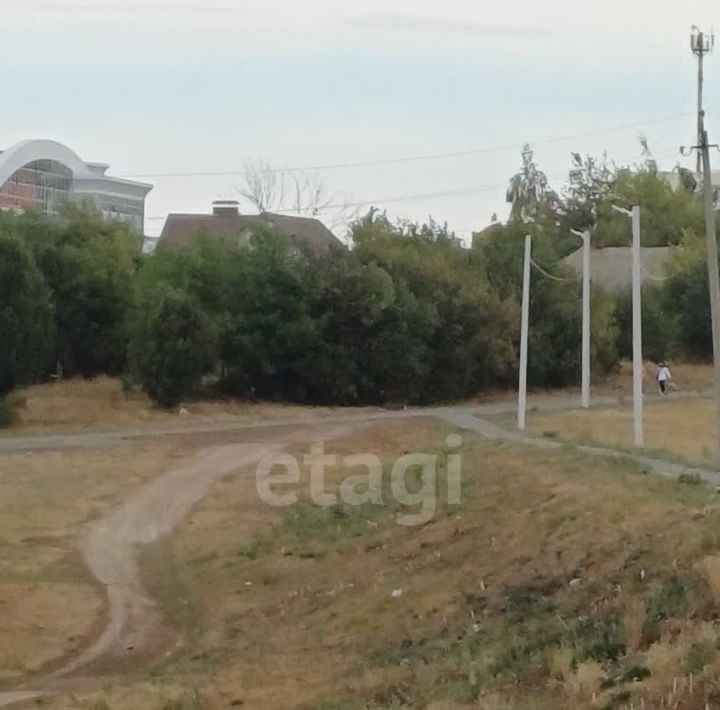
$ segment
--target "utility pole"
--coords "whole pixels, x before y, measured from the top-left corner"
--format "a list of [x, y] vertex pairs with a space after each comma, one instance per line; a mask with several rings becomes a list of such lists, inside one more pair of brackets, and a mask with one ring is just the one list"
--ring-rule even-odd
[[633, 344], [633, 415], [634, 445], [638, 448], [644, 448], [644, 412], [643, 389], [643, 359], [642, 336], [641, 272], [641, 243], [640, 206], [635, 206], [630, 210], [613, 205], [614, 210], [632, 218], [632, 322]]
[[[697, 98], [698, 130], [697, 137], [698, 145], [702, 147], [703, 141], [703, 96], [704, 74], [704, 59], [705, 55], [711, 52], [714, 47], [715, 40], [714, 33], [707, 35], [697, 27], [693, 25], [691, 35], [691, 46], [693, 53], [698, 57], [698, 94]], [[701, 173], [703, 166], [703, 160], [701, 151], [698, 151], [697, 158], [697, 175]]]
[[[718, 264], [718, 255], [716, 229], [716, 216], [713, 200], [713, 191], [710, 158], [710, 147], [718, 147], [710, 144], [704, 122], [705, 115], [702, 102], [703, 65], [704, 55], [712, 51], [714, 44], [714, 34], [706, 35], [696, 27], [692, 27], [691, 47], [694, 54], [698, 57], [699, 69], [698, 79], [699, 83], [698, 96], [698, 145], [692, 147], [698, 152], [698, 173], [702, 166], [708, 277], [712, 330], [714, 366], [714, 390], [716, 406], [716, 443], [720, 449], [720, 276]], [[686, 154], [685, 149], [681, 147], [681, 153]]]
[[581, 403], [583, 408], [590, 408], [591, 370], [591, 242], [591, 233], [587, 230], [583, 231], [571, 230], [574, 235], [581, 237], [583, 241], [582, 318], [582, 349], [581, 360], [582, 364], [581, 391]]
[[640, 206], [633, 206], [632, 212], [633, 247], [632, 252], [632, 292], [633, 324], [633, 400], [634, 422], [634, 445], [638, 448], [644, 448], [643, 360], [642, 335], [641, 280], [641, 244], [640, 221]]
[[704, 127], [704, 116], [701, 112], [702, 141], [698, 152], [702, 154], [703, 166], [703, 181], [707, 250], [707, 261], [710, 295], [714, 364], [714, 383], [716, 407], [716, 436], [718, 445], [720, 448], [720, 275], [718, 269], [718, 256], [716, 232], [716, 217], [713, 201], [713, 193], [708, 134]]
[[524, 432], [526, 424], [527, 383], [528, 350], [529, 328], [529, 307], [531, 248], [532, 243], [531, 236], [527, 234], [525, 241], [523, 272], [523, 280], [521, 322], [521, 332], [520, 355], [518, 401], [518, 429]]

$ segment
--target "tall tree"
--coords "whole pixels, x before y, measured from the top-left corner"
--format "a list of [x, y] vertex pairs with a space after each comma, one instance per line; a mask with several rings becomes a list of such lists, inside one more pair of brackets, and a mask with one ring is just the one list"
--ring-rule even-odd
[[126, 321], [130, 299], [131, 281], [141, 259], [138, 238], [125, 223], [105, 220], [95, 212], [68, 206], [62, 218], [38, 230], [31, 225], [42, 224], [36, 216], [20, 220], [19, 228], [25, 235], [52, 295], [55, 311], [57, 342], [56, 360], [60, 362], [66, 375], [80, 374], [87, 377], [102, 373], [119, 374], [126, 365], [127, 345]]
[[546, 174], [538, 168], [534, 158], [534, 152], [528, 143], [522, 150], [522, 167], [519, 173], [511, 178], [506, 196], [507, 202], [511, 204], [510, 222], [523, 222], [530, 221], [538, 223], [554, 219], [554, 213], [560, 203], [557, 195], [550, 187]]
[[49, 296], [41, 275], [28, 249], [16, 237], [0, 232], [0, 340], [0, 398], [5, 396], [16, 386], [29, 383], [39, 376], [48, 363], [53, 334], [52, 311]]

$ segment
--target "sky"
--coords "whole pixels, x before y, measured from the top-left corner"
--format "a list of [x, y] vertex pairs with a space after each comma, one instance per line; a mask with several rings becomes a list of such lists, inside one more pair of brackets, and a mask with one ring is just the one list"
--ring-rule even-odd
[[[528, 141], [555, 188], [562, 189], [572, 152], [601, 155], [626, 165], [640, 159], [639, 135], [644, 135], [662, 168], [688, 163], [677, 150], [695, 140], [696, 69], [688, 41], [691, 24], [710, 30], [720, 17], [720, 6], [710, 0], [546, 0], [442, 0], [126, 0], [1, 0], [0, 59], [4, 68], [0, 148], [28, 138], [50, 138], [67, 144], [85, 160], [111, 164], [110, 174], [139, 178], [155, 185], [147, 200], [146, 233], [158, 235], [168, 212], [208, 212], [213, 199], [237, 197], [245, 161], [262, 160], [278, 168], [312, 168], [332, 196], [361, 212], [377, 205], [394, 217], [445, 222], [463, 238], [506, 214], [505, 186], [519, 168], [521, 145]], [[711, 139], [720, 132], [720, 55], [707, 59], [706, 108]], [[329, 169], [323, 166], [361, 163], [463, 152], [449, 157]], [[330, 222], [335, 214], [319, 215]]]

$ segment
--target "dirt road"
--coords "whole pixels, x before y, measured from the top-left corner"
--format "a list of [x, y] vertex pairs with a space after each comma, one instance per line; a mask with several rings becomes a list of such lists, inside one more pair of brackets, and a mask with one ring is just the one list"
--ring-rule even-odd
[[[104, 449], [114, 446], [122, 446], [134, 441], [167, 438], [175, 438], [198, 434], [228, 434], [240, 432], [261, 432], [265, 433], [290, 427], [354, 424], [417, 416], [442, 416], [448, 411], [479, 416], [490, 416], [515, 412], [516, 404], [515, 399], [503, 398], [492, 402], [459, 404], [448, 407], [409, 408], [397, 411], [387, 410], [350, 411], [339, 409], [332, 419], [316, 415], [309, 409], [306, 418], [247, 423], [222, 422], [217, 424], [188, 422], [177, 426], [156, 428], [151, 427], [104, 431], [100, 430], [87, 430], [17, 435], [10, 433], [0, 435], [0, 455], [4, 454], [81, 449]], [[561, 410], [579, 407], [579, 398], [563, 395], [533, 397], [529, 403], [529, 409], [542, 410]], [[594, 397], [594, 406], [600, 407], [617, 405], [617, 397]]]
[[179, 525], [191, 508], [203, 498], [211, 487], [226, 475], [253, 465], [265, 456], [281, 450], [293, 443], [334, 439], [362, 426], [363, 422], [320, 427], [302, 427], [283, 433], [267, 443], [231, 444], [202, 449], [183, 464], [140, 488], [127, 501], [91, 526], [82, 542], [83, 557], [93, 576], [106, 588], [108, 607], [108, 621], [103, 633], [93, 645], [45, 680], [15, 691], [0, 693], [0, 707], [35, 698], [59, 688], [63, 679], [101, 658], [113, 661], [140, 654], [154, 648], [170, 648], [179, 641], [165, 623], [157, 605], [142, 586], [138, 561], [139, 547], [153, 542], [168, 534]]
[[[164, 622], [159, 608], [143, 587], [138, 564], [139, 546], [151, 543], [168, 534], [180, 524], [190, 509], [204, 497], [212, 486], [225, 476], [254, 464], [264, 455], [279, 451], [294, 443], [332, 439], [382, 420], [421, 416], [436, 416], [459, 428], [476, 432], [487, 438], [507, 440], [517, 444], [557, 448], [560, 444], [507, 431], [485, 420], [481, 416], [512, 411], [514, 403], [506, 401], [482, 406], [469, 405], [345, 416], [339, 415], [335, 423], [309, 422], [303, 425], [282, 423], [246, 426], [243, 431], [256, 433], [255, 443], [225, 443], [201, 449], [181, 465], [140, 488], [126, 501], [91, 526], [82, 543], [83, 556], [90, 571], [106, 589], [108, 604], [108, 623], [103, 633], [95, 643], [50, 677], [32, 687], [0, 694], [0, 707], [34, 698], [62, 687], [66, 678], [101, 658], [112, 660], [140, 654], [159, 645], [167, 649], [178, 641]], [[238, 428], [224, 425], [199, 429], [90, 433], [62, 436], [57, 435], [7, 438], [0, 440], [0, 452], [112, 446], [134, 438], [187, 436], [191, 433], [238, 433]], [[658, 473], [675, 476], [688, 471], [687, 466], [591, 447], [576, 447], [589, 455], [632, 457]], [[555, 398], [543, 403], [542, 407], [562, 409], [577, 405], [575, 400]], [[691, 470], [712, 483], [720, 483], [720, 477], [715, 471]]]

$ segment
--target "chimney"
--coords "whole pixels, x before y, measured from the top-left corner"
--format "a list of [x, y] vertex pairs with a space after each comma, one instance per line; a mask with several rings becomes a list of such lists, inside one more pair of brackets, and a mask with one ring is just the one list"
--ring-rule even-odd
[[213, 211], [213, 216], [234, 217], [239, 216], [239, 203], [235, 200], [217, 200], [212, 203]]

